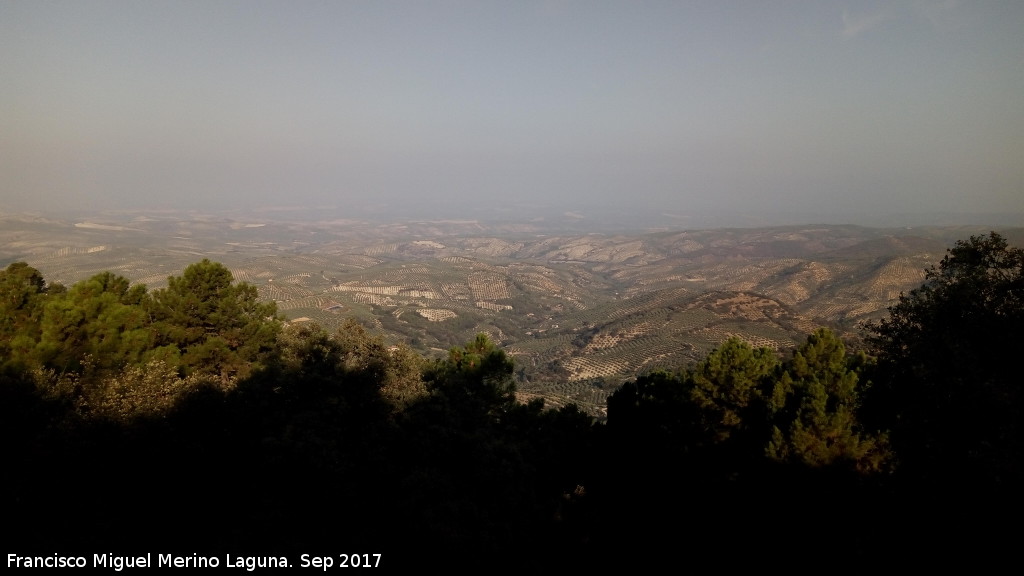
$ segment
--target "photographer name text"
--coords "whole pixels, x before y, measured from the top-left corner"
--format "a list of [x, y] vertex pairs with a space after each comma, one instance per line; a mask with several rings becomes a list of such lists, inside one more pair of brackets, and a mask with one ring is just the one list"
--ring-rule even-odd
[[224, 556], [203, 556], [196, 554], [185, 556], [170, 554], [148, 554], [135, 556], [123, 556], [111, 554], [94, 554], [90, 556], [65, 556], [56, 553], [48, 556], [25, 556], [9, 553], [6, 564], [8, 568], [97, 568], [118, 571], [135, 568], [239, 568], [251, 571], [262, 568], [310, 568], [326, 570], [333, 568], [378, 568], [383, 554], [343, 554], [330, 556], [302, 554], [297, 563], [285, 556], [239, 556], [228, 554]]

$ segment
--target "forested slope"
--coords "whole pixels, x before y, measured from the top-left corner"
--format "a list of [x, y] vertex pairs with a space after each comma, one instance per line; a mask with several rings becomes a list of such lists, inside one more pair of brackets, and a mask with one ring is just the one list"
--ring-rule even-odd
[[1008, 533], [981, 518], [1013, 514], [1021, 480], [1021, 393], [1014, 361], [1015, 343], [1024, 326], [1024, 252], [995, 234], [959, 242], [885, 318], [864, 328], [867, 348], [853, 353], [833, 331], [817, 328], [786, 354], [727, 337], [693, 365], [642, 374], [624, 383], [608, 400], [606, 423], [599, 423], [573, 405], [547, 410], [542, 400], [516, 401], [515, 361], [484, 334], [431, 360], [402, 345], [391, 345], [352, 319], [331, 333], [313, 323], [290, 324], [222, 265], [204, 259], [153, 292], [108, 272], [68, 287], [51, 284], [24, 262], [0, 271], [0, 422], [8, 468], [4, 507], [11, 547], [23, 552], [179, 551], [246, 555], [381, 552], [386, 566], [416, 567], [424, 552], [481, 568], [545, 571], [598, 567], [616, 559], [640, 564], [690, 554], [749, 554], [796, 562], [841, 557], [844, 566], [873, 566], [884, 558], [925, 563], [957, 554], [981, 563], [1001, 557]]

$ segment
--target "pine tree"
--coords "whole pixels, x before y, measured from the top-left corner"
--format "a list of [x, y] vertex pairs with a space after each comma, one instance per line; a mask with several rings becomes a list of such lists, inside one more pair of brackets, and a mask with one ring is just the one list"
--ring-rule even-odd
[[221, 264], [205, 259], [186, 268], [181, 276], [168, 278], [168, 288], [153, 293], [153, 317], [157, 325], [158, 343], [150, 357], [176, 360], [187, 374], [200, 372], [217, 376], [225, 383], [250, 373], [255, 366], [265, 364], [277, 351], [276, 339], [283, 325], [273, 302], [259, 302], [257, 288], [246, 283], [235, 284], [230, 271]]
[[31, 364], [35, 348], [40, 336], [40, 322], [48, 293], [60, 291], [48, 289], [41, 273], [24, 262], [11, 263], [5, 270], [0, 271], [0, 367], [16, 371], [24, 370]]
[[885, 434], [872, 434], [863, 430], [857, 416], [860, 403], [861, 382], [855, 367], [864, 363], [864, 356], [848, 357], [843, 342], [830, 330], [822, 328], [807, 338], [805, 342], [782, 367], [782, 373], [776, 382], [772, 395], [773, 424], [772, 437], [766, 449], [768, 455], [776, 460], [798, 462], [811, 467], [838, 465], [848, 466], [860, 472], [876, 472], [885, 468], [892, 461]]
[[763, 412], [765, 380], [773, 374], [778, 364], [774, 351], [767, 348], [755, 348], [740, 338], [732, 337], [708, 355], [687, 377], [692, 402], [702, 411], [704, 427], [714, 442], [723, 442], [738, 432], [758, 427]]

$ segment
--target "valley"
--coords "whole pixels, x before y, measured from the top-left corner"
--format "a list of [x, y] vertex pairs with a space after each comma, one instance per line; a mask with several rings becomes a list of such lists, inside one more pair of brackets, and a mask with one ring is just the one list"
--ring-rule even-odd
[[[205, 257], [226, 265], [236, 281], [250, 283], [292, 323], [315, 322], [333, 331], [350, 316], [395, 342], [404, 342], [430, 358], [485, 332], [515, 359], [520, 397], [543, 397], [551, 406], [573, 401], [595, 415], [602, 415], [606, 397], [624, 381], [654, 369], [675, 370], [699, 359], [731, 335], [785, 353], [819, 326], [830, 326], [856, 345], [859, 323], [882, 317], [901, 293], [917, 288], [955, 240], [989, 232], [983, 227], [885, 229], [850, 226], [804, 226], [695, 230], [664, 230], [606, 233], [562, 229], [557, 222], [412, 221], [385, 223], [360, 220], [292, 221], [175, 212], [108, 216], [77, 220], [0, 214], [0, 266], [21, 260], [38, 269], [49, 283], [71, 284], [107, 270], [153, 289], [165, 286], [168, 278]], [[1024, 229], [999, 229], [1014, 244], [1021, 244]]]

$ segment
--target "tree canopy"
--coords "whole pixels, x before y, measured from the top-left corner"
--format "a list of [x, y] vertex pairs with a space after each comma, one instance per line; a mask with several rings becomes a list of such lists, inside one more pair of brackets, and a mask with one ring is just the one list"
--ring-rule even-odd
[[[586, 558], [595, 566], [609, 552], [675, 550], [680, 541], [698, 549], [776, 554], [799, 539], [801, 550], [835, 550], [837, 542], [862, 560], [880, 556], [879, 549], [908, 550], [899, 536], [911, 525], [930, 542], [960, 543], [963, 536], [944, 523], [889, 524], [890, 496], [903, 500], [937, 485], [955, 495], [966, 479], [978, 494], [1014, 495], [1021, 478], [1021, 393], [1014, 355], [1024, 322], [1024, 253], [995, 234], [956, 243], [919, 288], [901, 297], [886, 319], [866, 326], [868, 351], [851, 352], [836, 332], [822, 327], [789, 352], [757, 347], [732, 336], [690, 366], [639, 375], [608, 397], [606, 425], [570, 404], [550, 410], [542, 399], [517, 400], [514, 359], [484, 333], [432, 360], [382, 338], [350, 318], [332, 333], [313, 323], [288, 323], [246, 283], [235, 283], [228, 268], [204, 259], [155, 292], [108, 272], [70, 286], [47, 286], [39, 272], [20, 262], [0, 272], [0, 451], [19, 464], [5, 506], [26, 541], [105, 545], [112, 538], [136, 544], [156, 534], [168, 542], [241, 550], [330, 548], [340, 541], [373, 547], [382, 542], [452, 552], [487, 569], [511, 550], [558, 549], [570, 563]], [[206, 521], [184, 536], [164, 512], [198, 510], [211, 511]], [[63, 497], [69, 472], [79, 471], [74, 502]], [[551, 568], [529, 552], [520, 556], [523, 569]], [[971, 526], [971, 533], [987, 543], [993, 532]], [[809, 522], [827, 522], [828, 530], [805, 530]], [[216, 482], [195, 482], [195, 469]]]
[[831, 330], [819, 329], [785, 362], [773, 388], [770, 408], [773, 413], [772, 438], [766, 449], [767, 455], [778, 460], [798, 462], [811, 468], [839, 464], [864, 472], [877, 472], [887, 468], [892, 462], [886, 433], [865, 431], [858, 414], [861, 404], [860, 397], [864, 388], [861, 371], [866, 361], [864, 354], [848, 355], [842, 342]]
[[246, 283], [234, 283], [231, 272], [221, 264], [205, 259], [187, 267], [181, 276], [168, 278], [168, 287], [153, 293], [152, 314], [158, 337], [156, 354], [165, 358], [175, 358], [187, 374], [198, 372], [215, 375], [225, 381], [248, 374], [255, 364], [260, 365], [269, 359], [275, 351], [277, 337], [283, 327], [274, 302], [259, 302], [257, 288]]
[[84, 362], [90, 362], [92, 367], [106, 371], [117, 370], [140, 361], [143, 354], [152, 347], [153, 337], [148, 325], [147, 303], [148, 297], [145, 286], [132, 284], [125, 278], [105, 271], [70, 287], [67, 291], [49, 298], [45, 306], [41, 322], [41, 337], [38, 347], [38, 353], [43, 364], [58, 371], [81, 371]]
[[956, 242], [938, 265], [928, 269], [924, 285], [900, 297], [885, 319], [866, 326], [871, 351], [879, 361], [867, 407], [871, 418], [881, 427], [891, 428], [893, 443], [901, 458], [919, 477], [934, 482], [957, 482], [966, 480], [996, 486], [1021, 481], [1022, 397], [1021, 375], [1015, 356], [1020, 353], [1020, 337], [1024, 332], [1024, 250], [1010, 246], [1001, 235], [993, 233]]
[[40, 320], [42, 316], [45, 297], [48, 292], [60, 292], [48, 289], [41, 273], [24, 262], [15, 262], [0, 272], [0, 370], [5, 366], [12, 368], [24, 368], [31, 357], [40, 335]]

